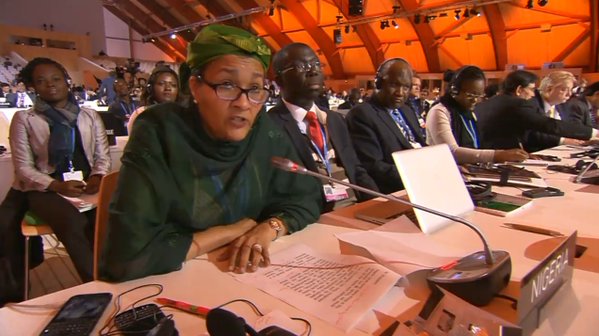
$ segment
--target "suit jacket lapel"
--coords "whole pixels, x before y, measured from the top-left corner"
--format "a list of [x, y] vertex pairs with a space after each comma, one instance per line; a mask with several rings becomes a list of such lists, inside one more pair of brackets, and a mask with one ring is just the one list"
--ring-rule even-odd
[[295, 148], [302, 161], [309, 170], [316, 171], [318, 169], [313, 159], [311, 150], [306, 146], [304, 145], [306, 141], [305, 136], [300, 131], [297, 125], [296, 121], [293, 117], [290, 112], [282, 101], [280, 101], [275, 108], [277, 114], [283, 121], [284, 128], [290, 137], [293, 145]]
[[419, 123], [414, 112], [408, 105], [405, 104], [400, 107], [403, 114], [416, 139], [419, 143], [424, 144], [424, 140], [421, 133]]

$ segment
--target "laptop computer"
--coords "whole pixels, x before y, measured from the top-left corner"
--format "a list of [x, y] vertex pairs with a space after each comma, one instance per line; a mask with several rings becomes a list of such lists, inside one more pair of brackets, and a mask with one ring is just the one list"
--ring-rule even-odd
[[[461, 216], [474, 210], [475, 207], [469, 194], [454, 158], [446, 144], [430, 146], [417, 149], [400, 151], [393, 153], [393, 157], [410, 201], [416, 204], [428, 207], [452, 215]], [[382, 202], [357, 212], [354, 217], [379, 224], [383, 224], [402, 215], [410, 216], [410, 211], [414, 210], [416, 221], [422, 232], [429, 234], [449, 225], [452, 221], [448, 219], [432, 214], [395, 202]]]

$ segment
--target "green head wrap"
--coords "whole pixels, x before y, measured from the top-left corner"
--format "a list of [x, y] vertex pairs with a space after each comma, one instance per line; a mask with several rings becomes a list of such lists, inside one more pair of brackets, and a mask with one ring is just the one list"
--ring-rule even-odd
[[186, 63], [181, 66], [180, 73], [181, 84], [185, 87], [192, 71], [200, 68], [212, 60], [220, 56], [231, 54], [253, 57], [259, 61], [266, 71], [270, 63], [271, 51], [262, 38], [256, 36], [242, 29], [231, 26], [217, 24], [213, 24], [203, 28], [191, 43], [189, 43]]

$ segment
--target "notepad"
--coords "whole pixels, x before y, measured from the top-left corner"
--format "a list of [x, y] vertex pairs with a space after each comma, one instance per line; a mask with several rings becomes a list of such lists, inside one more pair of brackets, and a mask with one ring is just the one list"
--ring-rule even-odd
[[514, 214], [528, 207], [532, 204], [532, 200], [528, 198], [497, 193], [493, 193], [493, 197], [486, 200], [478, 201], [475, 210], [499, 216], [506, 217]]

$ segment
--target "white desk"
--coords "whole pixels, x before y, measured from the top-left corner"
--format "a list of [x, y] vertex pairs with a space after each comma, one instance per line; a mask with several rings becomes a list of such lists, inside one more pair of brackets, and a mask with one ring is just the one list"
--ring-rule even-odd
[[[14, 180], [14, 168], [11, 155], [8, 153], [0, 156], [0, 203], [6, 195], [6, 194], [12, 185]], [[116, 171], [120, 169], [121, 163], [120, 159], [122, 155], [125, 146], [129, 136], [124, 136], [122, 137], [116, 137], [117, 145], [110, 147], [110, 155], [112, 162], [112, 171]]]
[[[563, 174], [547, 175], [549, 185], [559, 187], [567, 193], [564, 197], [537, 199], [531, 207], [509, 218], [498, 217], [476, 211], [466, 217], [478, 225], [486, 234], [493, 249], [509, 251], [513, 260], [512, 281], [518, 281], [539, 262], [523, 256], [525, 250], [529, 245], [549, 238], [541, 235], [501, 228], [500, 223], [509, 222], [536, 224], [568, 233], [576, 229], [580, 236], [599, 238], [599, 228], [591, 210], [595, 208], [599, 197], [599, 186], [576, 185], [568, 181], [568, 175]], [[252, 287], [239, 283], [226, 273], [220, 271], [214, 263], [205, 259], [187, 262], [181, 271], [155, 276], [119, 284], [109, 284], [101, 282], [93, 282], [28, 301], [27, 305], [52, 304], [58, 306], [75, 294], [102, 291], [110, 291], [116, 294], [141, 284], [160, 283], [165, 286], [163, 296], [186, 301], [195, 304], [212, 307], [235, 298], [247, 298], [258, 304], [261, 309], [268, 311], [278, 308], [290, 316], [300, 316], [309, 319], [313, 326], [313, 335], [339, 335], [343, 333], [322, 321]], [[575, 269], [571, 287], [561, 288], [541, 313], [548, 316], [533, 335], [596, 335], [595, 321], [597, 317], [596, 308], [599, 303], [599, 294], [596, 290], [599, 274]], [[372, 203], [365, 203], [341, 210], [322, 217], [320, 222], [334, 222], [337, 226], [315, 224], [293, 235], [284, 237], [273, 244], [273, 253], [290, 244], [307, 241], [315, 250], [339, 252], [339, 245], [333, 234], [353, 230], [344, 226], [373, 227], [369, 224], [353, 219], [353, 213], [357, 208], [366, 207]], [[11, 330], [14, 334], [27, 335], [39, 332], [57, 311], [39, 308], [24, 310], [20, 308], [2, 308], [0, 312], [0, 330]], [[482, 244], [472, 231], [463, 226], [454, 224], [432, 235], [435, 240], [453, 246], [459, 245], [479, 250]], [[181, 335], [196, 335], [205, 330], [205, 321], [201, 318], [187, 314], [173, 311], [177, 327]], [[251, 323], [256, 316], [244, 304], [235, 304], [228, 307]], [[124, 300], [125, 305], [143, 296], [137, 295]], [[519, 190], [507, 187], [502, 192], [516, 194]], [[363, 335], [364, 333], [354, 329], [350, 335]], [[109, 317], [108, 311], [99, 326]], [[561, 157], [569, 152], [557, 152]], [[543, 172], [543, 168], [534, 169]]]

